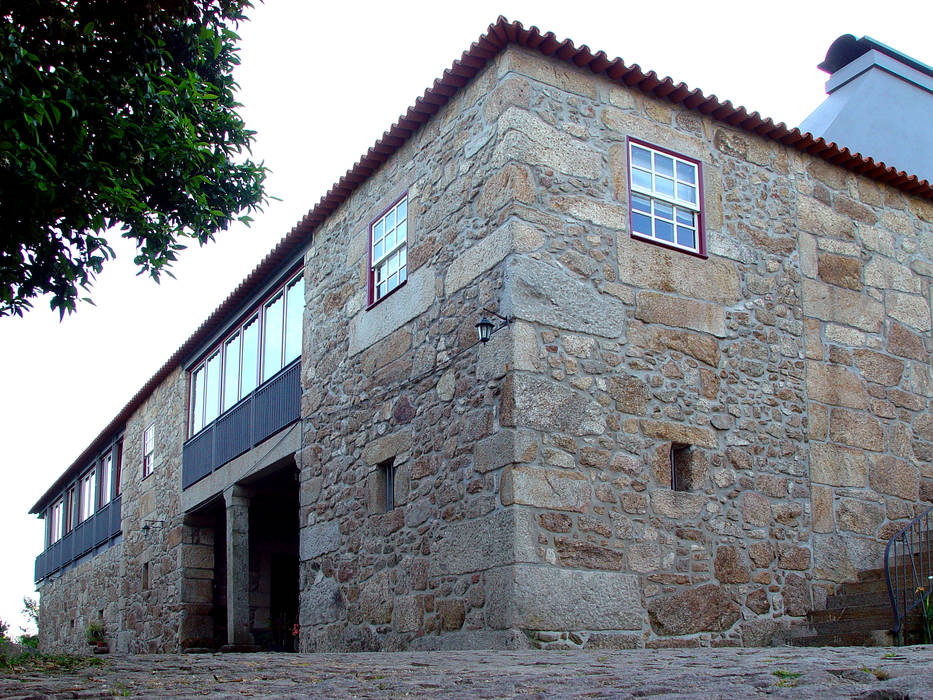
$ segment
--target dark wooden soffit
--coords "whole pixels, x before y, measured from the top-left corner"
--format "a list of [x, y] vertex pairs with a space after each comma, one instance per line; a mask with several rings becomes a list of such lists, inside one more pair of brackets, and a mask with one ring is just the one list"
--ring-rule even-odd
[[628, 66], [619, 58], [610, 59], [603, 51], [592, 52], [585, 44], [577, 48], [570, 39], [559, 41], [552, 32], [543, 33], [535, 26], [525, 29], [521, 23], [501, 16], [457, 59], [330, 189], [166, 362], [35, 504], [29, 513], [40, 513], [81, 469], [87, 466], [105, 442], [124, 426], [126, 421], [161, 382], [179, 365], [181, 360], [209, 338], [227, 318], [260, 289], [266, 279], [308, 244], [315, 229], [402, 146], [465, 85], [507, 46], [518, 45], [604, 77], [613, 82], [700, 113], [722, 123], [774, 141], [923, 199], [933, 200], [933, 184], [812, 135], [733, 105], [729, 100], [725, 102], [651, 71], [645, 72], [636, 64]]

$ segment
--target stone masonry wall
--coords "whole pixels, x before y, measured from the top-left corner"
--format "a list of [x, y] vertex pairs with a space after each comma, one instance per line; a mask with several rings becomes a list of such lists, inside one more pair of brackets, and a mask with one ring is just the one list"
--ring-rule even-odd
[[[123, 607], [123, 627], [118, 646], [120, 652], [143, 653], [178, 651], [180, 642], [180, 632], [185, 610], [185, 591], [188, 584], [183, 582], [185, 529], [179, 509], [181, 486], [181, 454], [186, 431], [187, 377], [180, 367], [169, 376], [127, 422], [124, 441], [124, 460], [122, 482], [122, 513], [124, 572], [121, 582], [121, 595]], [[142, 479], [142, 432], [151, 422], [155, 422], [155, 446], [153, 471], [147, 478]], [[162, 525], [153, 522], [148, 537], [141, 531], [147, 521], [162, 521]], [[147, 570], [148, 582], [143, 580]]]
[[[515, 562], [514, 531], [522, 526], [498, 496], [502, 463], [494, 456], [474, 458], [476, 443], [499, 432], [498, 396], [511, 344], [504, 330], [486, 347], [475, 347], [475, 326], [484, 307], [496, 309], [502, 286], [502, 260], [515, 251], [535, 248], [538, 235], [498, 215], [512, 197], [511, 177], [493, 160], [498, 110], [490, 93], [498, 77], [491, 66], [459, 94], [322, 226], [306, 259], [307, 299], [303, 377], [303, 449], [301, 455], [301, 650], [526, 645], [525, 637], [496, 618], [509, 593], [488, 578], [493, 568]], [[366, 311], [368, 224], [406, 190], [408, 194], [408, 284]], [[383, 513], [378, 464], [392, 458], [397, 468], [396, 509]]]
[[122, 626], [122, 608], [120, 592], [123, 567], [121, 542], [97, 554], [91, 556], [59, 577], [47, 581], [40, 586], [41, 599], [39, 629], [40, 649], [47, 653], [89, 654], [93, 650], [87, 643], [85, 633], [88, 623], [99, 622], [103, 624], [105, 636], [111, 649], [115, 648], [118, 634]]
[[[851, 578], [856, 568], [877, 564], [882, 542], [915, 507], [930, 433], [926, 421], [930, 371], [930, 206], [769, 143], [526, 52], [510, 49], [501, 66], [498, 155], [514, 183], [523, 183], [507, 213], [534, 227], [544, 242], [537, 251], [508, 260], [505, 309], [514, 315], [515, 361], [500, 418], [523, 444], [537, 444], [502, 477], [501, 500], [534, 515], [538, 562], [514, 567], [505, 580], [516, 589], [508, 619], [523, 630], [538, 628], [538, 643], [568, 644], [566, 632], [576, 630], [575, 643], [615, 646], [761, 644], [795, 624], [826, 591], [823, 583]], [[708, 257], [705, 261], [629, 237], [626, 140], [629, 135], [702, 161]], [[671, 490], [671, 445], [690, 445], [684, 491]], [[581, 615], [579, 601], [601, 598], [605, 605]]]
[[[811, 606], [820, 605], [829, 585], [876, 561], [882, 539], [933, 490], [925, 484], [930, 428], [926, 425], [930, 364], [929, 206], [773, 144], [512, 47], [460, 94], [323, 226], [307, 259], [302, 472], [302, 649], [357, 649], [475, 645], [608, 646], [761, 644], [797, 625]], [[702, 260], [629, 237], [626, 137], [674, 150], [702, 162], [708, 259]], [[370, 311], [364, 310], [369, 221], [407, 189], [409, 198], [409, 283]], [[517, 319], [486, 347], [469, 348], [478, 311], [486, 304]], [[379, 513], [377, 464], [392, 457], [399, 468], [395, 511]], [[683, 459], [682, 490], [671, 489], [671, 446], [688, 448]]]
[[[44, 651], [87, 651], [83, 627], [102, 612], [105, 630], [112, 651], [123, 653], [178, 651], [180, 631], [186, 610], [182, 597], [182, 573], [198, 570], [183, 567], [182, 537], [184, 530], [179, 513], [181, 450], [185, 435], [187, 380], [184, 372], [178, 368], [154, 391], [152, 395], [128, 421], [125, 429], [121, 478], [121, 503], [122, 537], [120, 543], [88, 559], [56, 580], [45, 583], [40, 590], [40, 640]], [[153, 421], [155, 425], [155, 446], [153, 472], [148, 478], [142, 479], [142, 431]], [[154, 521], [148, 537], [143, 535], [142, 528], [147, 520]], [[144, 586], [144, 567], [149, 584]]]
[[883, 543], [933, 500], [933, 421], [930, 417], [933, 377], [931, 370], [931, 274], [933, 270], [933, 206], [819, 163], [808, 163], [805, 179], [798, 188], [798, 218], [805, 326], [813, 532], [813, 577], [826, 585], [852, 578], [857, 570], [882, 567]]

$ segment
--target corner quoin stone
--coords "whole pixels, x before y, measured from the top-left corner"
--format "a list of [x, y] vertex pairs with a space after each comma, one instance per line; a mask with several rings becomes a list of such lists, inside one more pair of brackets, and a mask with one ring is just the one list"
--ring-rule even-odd
[[640, 589], [636, 575], [609, 571], [583, 571], [527, 564], [518, 564], [497, 569], [487, 573], [487, 587], [492, 590], [512, 591], [512, 596], [501, 596], [489, 612], [488, 622], [496, 629], [518, 628], [544, 630], [641, 630], [643, 617]]

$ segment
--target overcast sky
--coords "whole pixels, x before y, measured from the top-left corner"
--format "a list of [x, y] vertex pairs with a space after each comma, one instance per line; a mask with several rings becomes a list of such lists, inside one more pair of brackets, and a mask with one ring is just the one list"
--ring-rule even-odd
[[167, 278], [159, 285], [134, 273], [131, 247], [115, 244], [119, 256], [99, 278], [92, 291], [96, 306], [84, 304], [62, 323], [42, 299], [25, 319], [0, 318], [0, 450], [4, 479], [0, 495], [0, 525], [4, 570], [0, 580], [0, 619], [11, 622], [11, 632], [18, 633], [23, 595], [34, 595], [33, 562], [42, 547], [42, 524], [26, 512], [168, 357], [384, 131], [501, 14], [641, 66], [794, 127], [823, 100], [826, 76], [816, 68], [832, 41], [842, 34], [868, 35], [926, 63], [933, 63], [930, 39], [933, 11], [929, 2], [914, 0], [894, 3], [828, 2], [738, 3], [692, 2], [559, 2], [507, 0], [500, 2], [312, 3], [305, 0], [270, 0], [251, 12], [251, 21], [241, 27], [240, 95], [247, 126], [258, 132], [253, 154], [272, 170], [266, 190], [276, 197], [250, 228], [235, 227], [204, 248], [185, 251], [174, 269], [177, 280]]

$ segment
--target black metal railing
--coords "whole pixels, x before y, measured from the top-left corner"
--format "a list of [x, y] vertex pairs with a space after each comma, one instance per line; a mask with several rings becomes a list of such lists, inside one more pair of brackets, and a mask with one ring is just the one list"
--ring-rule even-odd
[[122, 532], [121, 519], [121, 497], [119, 496], [75, 527], [37, 556], [35, 564], [35, 582], [40, 581], [68, 566], [91, 551], [109, 544]]
[[906, 636], [905, 624], [911, 615], [920, 615], [925, 643], [933, 643], [933, 559], [931, 548], [931, 517], [933, 506], [916, 517], [889, 540], [885, 548], [884, 567], [886, 581], [895, 622], [892, 631], [898, 643], [904, 644]]
[[231, 460], [252, 448], [276, 432], [299, 418], [301, 388], [300, 383], [300, 363], [296, 361], [271, 378], [184, 444], [182, 459], [182, 488], [188, 488]]

